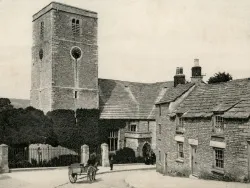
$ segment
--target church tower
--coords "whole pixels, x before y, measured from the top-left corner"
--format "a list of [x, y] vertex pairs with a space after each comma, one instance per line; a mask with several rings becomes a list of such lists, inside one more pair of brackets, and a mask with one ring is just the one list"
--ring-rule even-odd
[[32, 84], [31, 89], [31, 106], [43, 110], [45, 113], [52, 110], [59, 109], [70, 109], [75, 110], [79, 108], [92, 109], [99, 109], [98, 84], [98, 57], [97, 34], [97, 13], [62, 4], [56, 2], [52, 2], [33, 16], [33, 34], [32, 57], [32, 73], [31, 80]]

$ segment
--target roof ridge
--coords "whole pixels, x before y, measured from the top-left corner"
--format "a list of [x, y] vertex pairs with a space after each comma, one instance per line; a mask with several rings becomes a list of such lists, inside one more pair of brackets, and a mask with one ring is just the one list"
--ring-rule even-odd
[[143, 84], [151, 85], [154, 84], [162, 84], [167, 83], [171, 83], [174, 81], [170, 81], [156, 82], [140, 82], [132, 81], [120, 80], [116, 79], [102, 78], [98, 78], [98, 80], [105, 80], [116, 81], [124, 83], [128, 83]]

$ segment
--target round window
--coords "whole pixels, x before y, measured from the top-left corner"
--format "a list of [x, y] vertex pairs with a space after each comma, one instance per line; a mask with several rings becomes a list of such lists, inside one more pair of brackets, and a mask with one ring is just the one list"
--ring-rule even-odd
[[81, 57], [82, 53], [81, 49], [78, 47], [73, 47], [71, 50], [71, 56], [75, 59], [77, 60], [78, 59]]
[[40, 49], [39, 52], [39, 57], [41, 61], [43, 58], [43, 49]]

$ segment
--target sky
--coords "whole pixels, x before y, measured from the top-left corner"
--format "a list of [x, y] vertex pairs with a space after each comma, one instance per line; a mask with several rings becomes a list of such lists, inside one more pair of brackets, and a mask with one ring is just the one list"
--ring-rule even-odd
[[[207, 81], [209, 77], [220, 71], [228, 72], [236, 79], [250, 77], [250, 0], [142, 0], [56, 0], [59, 2], [98, 12], [98, 35], [99, 57], [99, 78], [106, 78], [130, 81], [143, 82], [156, 82], [173, 80], [173, 76], [175, 75], [176, 67], [183, 67], [187, 80], [190, 80], [192, 66], [195, 58], [199, 58], [203, 73], [205, 74], [204, 81]], [[32, 15], [51, 2], [51, 0], [0, 0], [0, 97], [18, 98], [29, 99], [30, 95], [31, 79], [31, 57], [32, 35]]]

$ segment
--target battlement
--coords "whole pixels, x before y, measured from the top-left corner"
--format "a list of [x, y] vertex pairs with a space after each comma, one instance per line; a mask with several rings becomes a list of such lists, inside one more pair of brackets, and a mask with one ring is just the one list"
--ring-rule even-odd
[[35, 14], [33, 16], [33, 21], [34, 21], [51, 10], [54, 10], [52, 9], [59, 11], [57, 10], [63, 11], [69, 13], [80, 15], [88, 17], [96, 18], [98, 17], [96, 12], [91, 11], [79, 8], [56, 2], [51, 2], [51, 3], [39, 11]]

